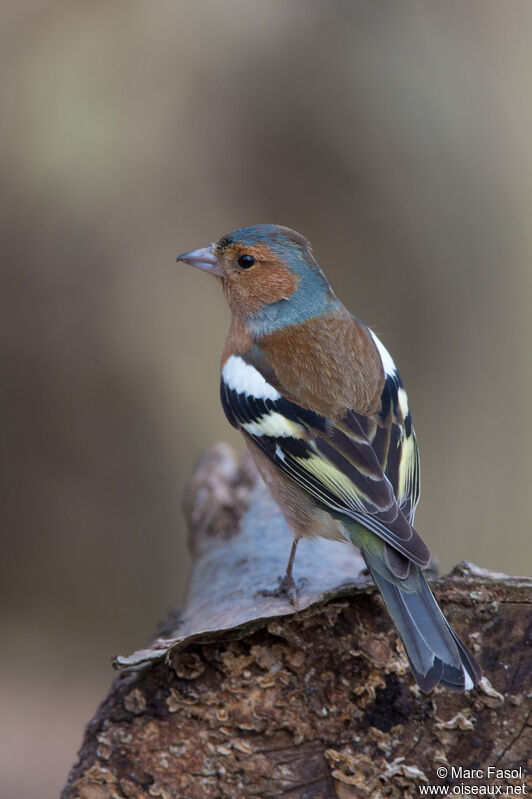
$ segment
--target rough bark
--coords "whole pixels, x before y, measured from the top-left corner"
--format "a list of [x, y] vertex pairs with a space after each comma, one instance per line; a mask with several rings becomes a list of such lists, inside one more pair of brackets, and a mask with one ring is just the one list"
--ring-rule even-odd
[[[513, 785], [525, 792], [532, 749], [532, 580], [492, 574], [465, 563], [432, 586], [449, 619], [478, 657], [487, 677], [477, 690], [461, 695], [439, 688], [430, 696], [422, 695], [412, 679], [405, 658], [379, 597], [361, 570], [363, 565], [353, 547], [327, 541], [303, 542], [296, 556], [295, 573], [307, 581], [299, 589], [297, 613], [286, 598], [261, 596], [258, 590], [271, 587], [284, 568], [291, 543], [287, 527], [247, 460], [238, 466], [229, 448], [219, 445], [208, 452], [192, 479], [186, 501], [193, 565], [184, 612], [169, 619], [150, 648], [115, 660], [120, 673], [87, 730], [78, 758], [63, 793], [63, 799], [147, 798], [182, 799], [269, 797], [296, 799], [418, 796], [423, 785], [449, 785], [458, 796], [456, 785], [488, 787]], [[513, 776], [488, 773], [488, 767], [516, 770]], [[459, 768], [478, 770], [472, 780]], [[447, 777], [438, 778], [437, 769], [447, 770]]]

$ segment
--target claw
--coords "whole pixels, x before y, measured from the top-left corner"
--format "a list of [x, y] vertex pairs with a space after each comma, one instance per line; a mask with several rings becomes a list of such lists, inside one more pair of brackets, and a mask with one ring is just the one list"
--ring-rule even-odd
[[294, 608], [297, 609], [297, 593], [307, 581], [305, 578], [299, 579], [297, 585], [292, 576], [292, 570], [295, 554], [297, 547], [298, 539], [294, 539], [292, 545], [285, 575], [278, 578], [278, 588], [269, 590], [265, 589], [258, 591], [256, 596], [264, 596], [269, 597], [274, 596], [279, 597], [286, 596]]
[[287, 597], [294, 608], [297, 608], [298, 593], [308, 581], [306, 578], [301, 578], [296, 582], [291, 575], [286, 574], [283, 576], [278, 578], [278, 587], [275, 589], [263, 589], [257, 592], [257, 596], [272, 597]]

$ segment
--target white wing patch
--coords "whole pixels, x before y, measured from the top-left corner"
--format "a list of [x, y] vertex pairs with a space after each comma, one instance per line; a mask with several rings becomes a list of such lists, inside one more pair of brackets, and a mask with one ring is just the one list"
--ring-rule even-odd
[[386, 376], [394, 377], [397, 372], [395, 364], [389, 352], [374, 332], [370, 328], [370, 332], [372, 336], [379, 353]]
[[276, 444], [275, 453], [278, 458], [284, 462], [285, 460], [285, 456], [278, 444]]
[[408, 398], [405, 389], [401, 387], [398, 390], [398, 408], [402, 415], [403, 419], [408, 415], [409, 409]]
[[257, 369], [247, 363], [239, 356], [231, 356], [226, 362], [222, 371], [222, 377], [227, 386], [238, 393], [264, 400], [264, 399], [277, 400], [282, 397], [277, 390], [267, 382]]

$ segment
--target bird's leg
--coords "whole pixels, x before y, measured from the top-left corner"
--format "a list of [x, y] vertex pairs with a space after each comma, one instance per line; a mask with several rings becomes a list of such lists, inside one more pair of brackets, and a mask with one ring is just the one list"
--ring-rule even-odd
[[279, 585], [277, 589], [269, 590], [262, 590], [257, 593], [263, 596], [279, 596], [286, 595], [289, 599], [292, 605], [296, 605], [297, 601], [297, 589], [303, 585], [306, 581], [305, 579], [299, 581], [299, 585], [296, 585], [292, 575], [293, 564], [297, 548], [298, 539], [294, 539], [292, 545], [286, 571], [282, 578], [279, 578]]
[[286, 569], [285, 575], [281, 578], [280, 585], [281, 590], [289, 595], [296, 592], [296, 586], [292, 574], [293, 564], [297, 548], [298, 540], [294, 538], [290, 552], [288, 563]]

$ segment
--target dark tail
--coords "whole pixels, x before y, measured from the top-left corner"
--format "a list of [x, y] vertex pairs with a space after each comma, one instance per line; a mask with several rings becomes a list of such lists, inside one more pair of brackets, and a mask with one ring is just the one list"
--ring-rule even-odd
[[363, 551], [366, 563], [381, 594], [403, 644], [415, 678], [422, 691], [429, 693], [438, 683], [458, 691], [470, 690], [478, 684], [482, 675], [480, 667], [445, 619], [419, 567], [411, 563], [410, 574], [404, 581], [390, 575], [390, 579], [383, 575], [383, 561], [368, 551]]

